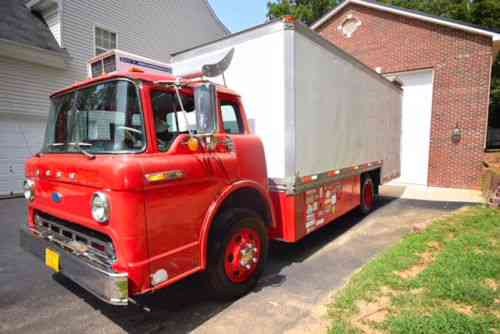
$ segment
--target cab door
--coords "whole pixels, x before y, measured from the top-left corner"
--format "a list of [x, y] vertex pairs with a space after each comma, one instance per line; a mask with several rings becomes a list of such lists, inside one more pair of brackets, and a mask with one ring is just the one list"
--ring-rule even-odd
[[[184, 116], [178, 108], [175, 95], [168, 91], [150, 90], [151, 114], [149, 118], [153, 123], [149, 128], [152, 133], [154, 152], [144, 159], [145, 189], [145, 202], [147, 218], [147, 229], [152, 275], [161, 271], [165, 271], [169, 280], [181, 274], [194, 270], [200, 266], [200, 254], [199, 241], [201, 224], [209, 206], [221, 191], [226, 183], [224, 176], [213, 167], [211, 161], [211, 153], [203, 150], [189, 151], [187, 144], [188, 136]], [[189, 95], [183, 103], [190, 119], [194, 120], [195, 113]], [[163, 115], [158, 119], [158, 112]]]

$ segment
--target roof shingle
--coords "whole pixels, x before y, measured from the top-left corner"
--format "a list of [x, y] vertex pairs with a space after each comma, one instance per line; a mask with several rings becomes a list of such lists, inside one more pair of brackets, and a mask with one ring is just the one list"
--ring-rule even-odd
[[26, 0], [2, 0], [0, 3], [0, 13], [2, 13], [0, 20], [0, 39], [4, 39], [34, 47], [57, 52], [66, 52], [59, 45], [44, 21], [39, 15], [31, 11], [25, 6]]

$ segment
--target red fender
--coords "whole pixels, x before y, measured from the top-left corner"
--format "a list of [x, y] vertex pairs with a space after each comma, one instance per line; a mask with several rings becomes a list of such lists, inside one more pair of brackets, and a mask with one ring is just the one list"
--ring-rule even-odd
[[230, 185], [223, 190], [221, 194], [209, 207], [202, 224], [200, 236], [201, 264], [202, 269], [206, 269], [206, 257], [207, 253], [209, 232], [218, 211], [224, 202], [231, 194], [240, 189], [245, 188], [251, 188], [258, 191], [264, 198], [270, 210], [271, 218], [271, 225], [275, 227], [275, 216], [270, 196], [267, 190], [262, 187], [259, 183], [249, 180], [245, 180], [241, 181], [238, 181]]

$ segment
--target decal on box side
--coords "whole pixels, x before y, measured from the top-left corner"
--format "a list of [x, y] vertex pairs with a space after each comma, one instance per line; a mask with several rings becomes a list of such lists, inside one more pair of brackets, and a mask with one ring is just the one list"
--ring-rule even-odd
[[305, 202], [306, 202], [305, 225], [307, 233], [308, 233], [320, 227], [334, 218], [334, 216], [337, 211], [337, 201], [341, 198], [342, 184], [338, 182], [323, 185], [318, 188], [306, 191]]

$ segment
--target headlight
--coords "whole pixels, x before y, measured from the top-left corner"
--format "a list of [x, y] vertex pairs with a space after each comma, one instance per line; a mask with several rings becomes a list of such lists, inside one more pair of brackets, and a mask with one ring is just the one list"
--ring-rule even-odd
[[34, 181], [28, 179], [26, 180], [25, 180], [23, 185], [24, 195], [25, 198], [30, 201], [33, 201], [35, 197], [35, 185]]
[[108, 197], [105, 193], [101, 192], [97, 192], [93, 194], [92, 201], [92, 215], [95, 220], [101, 223], [107, 222], [109, 220], [110, 210], [110, 205]]

